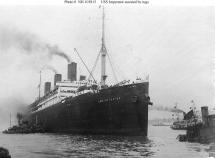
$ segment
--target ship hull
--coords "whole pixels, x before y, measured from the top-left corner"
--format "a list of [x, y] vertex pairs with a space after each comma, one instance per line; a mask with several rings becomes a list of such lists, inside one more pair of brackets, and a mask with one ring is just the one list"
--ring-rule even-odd
[[59, 103], [42, 110], [32, 113], [30, 113], [25, 117], [29, 124], [38, 124], [42, 126], [47, 132], [64, 132], [68, 133], [89, 134], [100, 134], [123, 135], [136, 135], [147, 136], [148, 126], [148, 106], [149, 102], [148, 91], [148, 82], [143, 82], [145, 83], [140, 83], [115, 87], [111, 87], [103, 89], [96, 93], [86, 93], [72, 98], [67, 98], [64, 103]]

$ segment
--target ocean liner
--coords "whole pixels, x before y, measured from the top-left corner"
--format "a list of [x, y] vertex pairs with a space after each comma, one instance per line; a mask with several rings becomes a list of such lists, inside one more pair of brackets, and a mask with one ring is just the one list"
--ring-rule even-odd
[[68, 80], [62, 81], [62, 74], [54, 74], [54, 89], [51, 91], [51, 82], [45, 82], [44, 91], [44, 95], [28, 106], [28, 110], [24, 115], [23, 122], [33, 125], [40, 125], [47, 132], [62, 132], [84, 134], [102, 134], [125, 135], [136, 135], [147, 136], [148, 126], [148, 105], [151, 104], [148, 92], [149, 82], [146, 78], [145, 80], [139, 78], [132, 82], [130, 81], [123, 81], [111, 86], [106, 85], [106, 60], [107, 52], [104, 37], [104, 20], [105, 16], [103, 7], [102, 34], [102, 40], [100, 53], [101, 63], [101, 80], [98, 84], [94, 79], [91, 73], [93, 80], [87, 80], [85, 76], [80, 76], [80, 80], [77, 80], [77, 63], [73, 62], [68, 64]]

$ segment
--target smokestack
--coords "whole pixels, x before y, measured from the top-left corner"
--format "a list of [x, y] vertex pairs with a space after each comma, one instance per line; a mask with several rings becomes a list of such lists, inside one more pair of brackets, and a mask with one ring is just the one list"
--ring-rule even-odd
[[72, 81], [76, 81], [77, 79], [77, 63], [73, 62], [72, 61], [69, 65], [68, 63], [68, 79]]
[[62, 75], [60, 74], [55, 74], [54, 77], [54, 88], [56, 88], [56, 84], [57, 82], [61, 82], [62, 78]]
[[44, 95], [50, 92], [51, 88], [51, 82], [45, 82], [44, 89]]
[[79, 80], [81, 81], [86, 80], [86, 76], [82, 75], [80, 75], [80, 79]]
[[202, 118], [203, 124], [208, 125], [208, 107], [206, 106], [202, 107], [201, 106]]

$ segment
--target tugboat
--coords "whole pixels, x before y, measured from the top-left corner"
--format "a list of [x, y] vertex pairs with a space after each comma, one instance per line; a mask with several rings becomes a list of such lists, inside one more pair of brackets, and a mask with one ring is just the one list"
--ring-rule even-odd
[[178, 137], [179, 141], [183, 141], [198, 142], [202, 143], [213, 142], [215, 141], [215, 115], [213, 114], [209, 115], [208, 108], [207, 106], [203, 106], [202, 108], [201, 106], [202, 119], [201, 121], [195, 120], [191, 120], [193, 121], [189, 123], [187, 128], [186, 133], [185, 135], [179, 135]]
[[[196, 108], [193, 100], [190, 102], [194, 104], [190, 107], [191, 110], [189, 112], [185, 113], [185, 112], [181, 110], [179, 111], [182, 111], [184, 116], [183, 115], [183, 120], [179, 120], [178, 112], [177, 114], [176, 112], [177, 120], [173, 122], [173, 123], [170, 127], [175, 130], [186, 130], [188, 126], [188, 124], [192, 122], [194, 120], [198, 120], [199, 116], [197, 116]], [[175, 110], [176, 108], [178, 106], [175, 106]]]

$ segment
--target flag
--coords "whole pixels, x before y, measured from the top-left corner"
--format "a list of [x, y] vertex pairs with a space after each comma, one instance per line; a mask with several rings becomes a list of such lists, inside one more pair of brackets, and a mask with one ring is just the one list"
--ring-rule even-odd
[[194, 116], [194, 112], [195, 111], [191, 110], [186, 114], [184, 116], [184, 120], [188, 120], [192, 118]]

